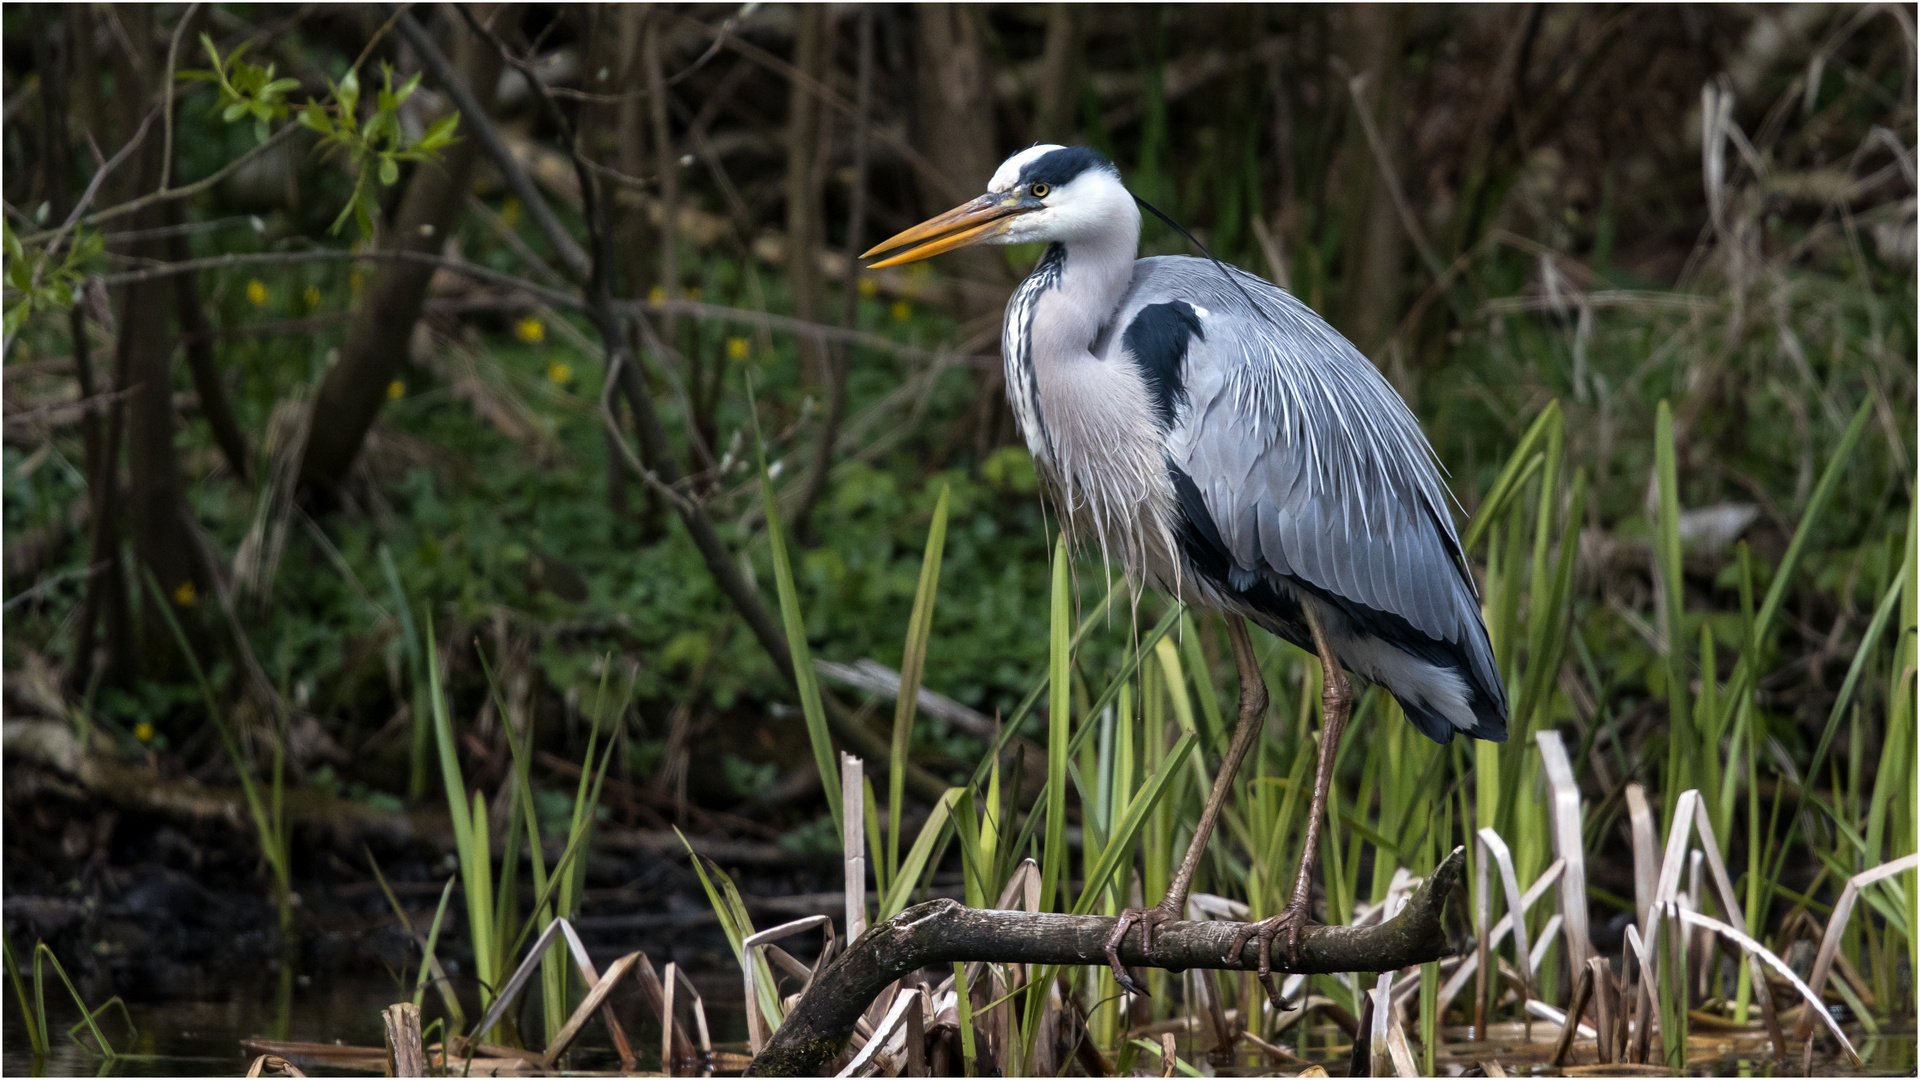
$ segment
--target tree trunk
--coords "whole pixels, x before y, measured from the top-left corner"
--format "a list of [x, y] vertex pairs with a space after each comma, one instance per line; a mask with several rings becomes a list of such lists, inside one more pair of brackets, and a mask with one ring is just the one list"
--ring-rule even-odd
[[1037, 96], [1034, 132], [1037, 141], [1045, 143], [1063, 143], [1070, 140], [1078, 128], [1075, 115], [1079, 102], [1079, 81], [1081, 42], [1081, 18], [1076, 4], [1052, 3], [1049, 7]]
[[[127, 508], [135, 553], [143, 575], [150, 572], [194, 641], [198, 620], [190, 616], [205, 590], [185, 522], [175, 448], [176, 423], [172, 399], [171, 363], [177, 339], [170, 328], [175, 282], [170, 277], [125, 285], [118, 301], [118, 387], [124, 389], [125, 430], [129, 470]], [[133, 62], [118, 70], [127, 88], [116, 95], [121, 131], [130, 138], [156, 94], [162, 60], [152, 49], [142, 48]], [[143, 671], [173, 671], [179, 658], [172, 632], [152, 603], [146, 603], [141, 647]], [[155, 190], [161, 178], [164, 144], [152, 131], [125, 166], [134, 193]], [[128, 4], [117, 11], [132, 42], [143, 46], [154, 39], [153, 8]], [[149, 236], [129, 242], [121, 252], [135, 262], [166, 260], [170, 250], [166, 238]], [[154, 206], [129, 216], [125, 228], [136, 233], [150, 232], [168, 224], [165, 206]]]
[[[433, 267], [401, 261], [381, 261], [351, 325], [337, 363], [327, 373], [311, 407], [309, 433], [301, 468], [301, 486], [323, 504], [330, 504], [344, 482], [406, 353], [413, 329], [421, 313]], [[397, 215], [384, 241], [388, 248], [438, 254], [457, 219], [480, 146], [469, 136], [445, 148], [439, 163], [416, 164]], [[502, 65], [498, 52], [455, 21], [455, 59], [484, 108], [491, 108]], [[474, 13], [483, 21], [489, 17], [484, 6]]]
[[[617, 42], [619, 76], [616, 86], [621, 97], [612, 117], [619, 169], [629, 177], [652, 180], [649, 189], [659, 191], [658, 167], [649, 151], [651, 118], [644, 51], [646, 27], [653, 5], [642, 3], [619, 6], [616, 26], [608, 30]], [[613, 188], [611, 198], [624, 295], [644, 300], [657, 276], [649, 258], [657, 242], [640, 189]], [[608, 432], [607, 456], [609, 505], [624, 517], [628, 502], [628, 476], [614, 433]], [[645, 542], [659, 538], [664, 532], [663, 508], [657, 494], [647, 485], [640, 485], [640, 533]], [[645, 445], [638, 449], [647, 464]], [[621, 412], [617, 403], [613, 406], [616, 419]]]
[[[200, 403], [200, 410], [230, 468], [242, 483], [250, 483], [250, 455], [245, 437], [236, 420], [214, 352], [212, 331], [201, 304], [196, 275], [182, 274], [175, 278], [177, 313], [188, 365]], [[175, 261], [185, 261], [191, 258], [190, 242], [183, 232], [169, 238], [169, 257]], [[181, 224], [180, 202], [169, 203], [168, 219], [175, 225]]]
[[[844, 280], [840, 324], [849, 330], [857, 325], [859, 254], [864, 248], [869, 159], [869, 131], [873, 66], [873, 11], [862, 6], [857, 15], [856, 95], [853, 125], [853, 176], [849, 192], [849, 215], [846, 240], [847, 270]], [[819, 340], [804, 336], [802, 340], [820, 351], [826, 364], [826, 410], [801, 503], [795, 516], [794, 533], [804, 544], [813, 541], [812, 514], [826, 487], [833, 460], [833, 451], [846, 410], [849, 346], [843, 343], [827, 350]], [[826, 129], [831, 125], [824, 125], [819, 149], [823, 159], [827, 153]], [[825, 168], [814, 168], [817, 208], [818, 180]], [[830, 60], [820, 66], [828, 72], [833, 68]], [[812, 261], [813, 272], [818, 273], [818, 258]], [[824, 248], [823, 235], [818, 242]]]
[[[918, 76], [919, 146], [923, 155], [936, 167], [938, 177], [921, 176], [924, 208], [929, 216], [983, 192], [1000, 159], [996, 145], [991, 73], [975, 21], [981, 14], [969, 5], [938, 2], [923, 4], [914, 9], [918, 24]], [[963, 277], [994, 282], [1004, 276], [1001, 259], [991, 247], [958, 251], [950, 260], [958, 264]]]
[[[820, 299], [819, 256], [821, 245], [821, 193], [818, 178], [824, 127], [819, 88], [826, 79], [829, 23], [826, 4], [803, 4], [795, 6], [796, 32], [794, 67], [801, 77], [790, 80], [785, 187], [787, 273], [795, 317], [808, 322], [818, 321]], [[797, 341], [803, 377], [813, 388], [825, 387], [824, 344], [812, 337], [800, 334]]]
[[[1108, 917], [969, 908], [944, 898], [914, 907], [870, 929], [813, 980], [806, 992], [746, 1071], [747, 1076], [829, 1075], [867, 1005], [894, 980], [925, 967], [963, 962], [1081, 966], [1105, 964], [1104, 945], [1118, 920]], [[1271, 960], [1277, 974], [1393, 971], [1453, 954], [1443, 922], [1447, 900], [1459, 885], [1465, 867], [1464, 848], [1456, 848], [1413, 894], [1400, 914], [1385, 923], [1365, 927], [1309, 926], [1300, 935], [1298, 965], [1288, 964], [1283, 945], [1274, 947]], [[1121, 961], [1128, 966], [1172, 969], [1253, 970], [1258, 953], [1251, 943], [1231, 956], [1232, 943], [1245, 925], [1226, 921], [1181, 922], [1166, 925], [1157, 935], [1151, 957], [1141, 947], [1139, 933], [1129, 934], [1120, 947]]]
[[[1338, 326], [1364, 352], [1372, 356], [1392, 332], [1399, 316], [1407, 240], [1381, 167], [1395, 164], [1377, 161], [1356, 119], [1346, 139], [1346, 156], [1351, 178], [1347, 190], [1352, 194], [1346, 218], [1352, 224], [1343, 251], [1344, 286]], [[1370, 110], [1388, 153], [1397, 155], [1402, 127], [1399, 87], [1405, 12], [1394, 6], [1364, 4], [1346, 8], [1346, 38], [1343, 49], [1352, 74], [1366, 77], [1362, 101]], [[1339, 99], [1348, 108], [1358, 107], [1343, 85]]]

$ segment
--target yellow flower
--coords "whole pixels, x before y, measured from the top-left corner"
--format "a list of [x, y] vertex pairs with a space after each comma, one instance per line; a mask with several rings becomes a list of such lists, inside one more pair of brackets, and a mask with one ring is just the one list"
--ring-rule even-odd
[[515, 327], [515, 336], [524, 343], [537, 344], [544, 341], [545, 334], [544, 325], [538, 318], [529, 317], [519, 321]]
[[246, 287], [246, 294], [249, 301], [256, 306], [263, 306], [268, 300], [268, 290], [264, 283], [258, 279], [250, 279]]
[[510, 227], [516, 226], [521, 215], [521, 204], [517, 197], [508, 196], [503, 201], [500, 213], [502, 220]]
[[749, 355], [750, 347], [748, 339], [741, 337], [731, 337], [727, 340], [726, 347], [728, 357], [733, 360], [743, 360]]
[[406, 385], [402, 380], [396, 379], [391, 381], [387, 389], [387, 395], [390, 400], [397, 400], [404, 396], [406, 391]]
[[857, 288], [858, 293], [861, 297], [870, 299], [877, 294], [878, 289], [877, 282], [869, 277], [862, 277], [858, 279]]
[[894, 320], [903, 322], [908, 320], [912, 313], [911, 305], [902, 299], [891, 304], [891, 316]]
[[547, 370], [547, 377], [550, 382], [563, 385], [572, 381], [573, 377], [573, 370], [569, 364], [556, 361], [550, 364]]
[[308, 285], [303, 294], [303, 299], [307, 308], [311, 310], [319, 306], [322, 298], [320, 289], [315, 285]]
[[664, 287], [659, 285], [655, 285], [649, 290], [648, 297], [649, 303], [656, 306], [664, 302], [666, 295]]
[[143, 743], [151, 741], [154, 735], [154, 728], [151, 723], [142, 721], [136, 724], [133, 730], [134, 735], [137, 740]]
[[182, 582], [172, 594], [177, 605], [183, 607], [193, 607], [197, 602], [197, 592], [192, 581], [188, 580]]

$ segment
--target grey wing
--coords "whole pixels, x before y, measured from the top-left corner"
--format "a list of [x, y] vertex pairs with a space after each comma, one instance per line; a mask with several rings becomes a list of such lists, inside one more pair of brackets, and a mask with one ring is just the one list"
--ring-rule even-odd
[[1458, 670], [1486, 701], [1473, 712], [1504, 715], [1504, 697], [1434, 455], [1406, 404], [1360, 352], [1296, 298], [1251, 275], [1237, 274], [1239, 289], [1208, 261], [1175, 258], [1143, 260], [1128, 305], [1132, 309], [1178, 297], [1197, 309], [1202, 333], [1189, 343], [1181, 379], [1184, 402], [1167, 437], [1168, 462], [1188, 474], [1231, 562], [1229, 584], [1243, 590], [1262, 578], [1277, 579], [1334, 600], [1363, 631], [1420, 658]]

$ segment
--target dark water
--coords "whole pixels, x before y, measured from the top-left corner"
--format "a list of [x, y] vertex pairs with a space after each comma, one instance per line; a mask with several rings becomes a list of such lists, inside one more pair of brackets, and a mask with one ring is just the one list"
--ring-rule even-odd
[[[80, 1018], [64, 988], [54, 981], [47, 987], [51, 1053], [38, 1059], [32, 1054], [15, 998], [8, 992], [0, 1032], [0, 1072], [8, 1076], [243, 1076], [250, 1061], [239, 1045], [247, 1037], [379, 1047], [385, 1045], [379, 1012], [388, 1005], [412, 997], [387, 976], [328, 976], [283, 985], [275, 977], [237, 983], [225, 1000], [133, 1003], [129, 1010], [138, 1031], [129, 1032], [117, 1008], [101, 1018], [102, 1028], [120, 1056], [111, 1062], [66, 1038], [66, 1026]], [[1826, 1076], [1913, 1076], [1916, 1069], [1916, 1033], [1910, 1028], [1874, 1037], [1853, 1033], [1866, 1067], [1854, 1071], [1826, 1045], [1814, 1057], [1812, 1074]], [[744, 1051], [745, 1027], [740, 985], [732, 969], [697, 976], [716, 1047]], [[1687, 1072], [1695, 1076], [1800, 1076], [1799, 1054], [1781, 1068], [1760, 1056], [1735, 1055], [1691, 1062]], [[616, 993], [615, 1002], [644, 1071], [657, 1071], [659, 1030], [636, 997]], [[568, 1059], [572, 1069], [599, 1071], [619, 1068], [602, 1025], [590, 1022]], [[1345, 1046], [1340, 1054], [1306, 1054], [1338, 1074], [1346, 1064]], [[367, 1075], [305, 1062], [301, 1065], [310, 1075]], [[1457, 1075], [1469, 1062], [1446, 1053], [1440, 1071]], [[429, 1024], [440, 1012], [431, 993], [423, 1010]], [[531, 1031], [540, 1028], [533, 1007], [522, 1014]], [[1243, 1062], [1247, 1073], [1267, 1072], [1261, 1060]], [[1525, 1065], [1508, 1064], [1511, 1075], [1529, 1075]], [[1501, 1058], [1497, 1043], [1489, 1045], [1490, 1057]], [[469, 1016], [478, 1016], [472, 1001], [468, 1001]], [[1194, 1056], [1203, 1069], [1204, 1053]]]
[[[227, 1000], [131, 1003], [129, 1010], [137, 1030], [130, 1033], [117, 1007], [100, 1018], [101, 1027], [120, 1056], [109, 1062], [96, 1053], [84, 1026], [78, 1034], [89, 1046], [84, 1049], [66, 1037], [66, 1027], [80, 1018], [65, 990], [49, 973], [48, 999], [50, 1054], [35, 1058], [13, 994], [8, 991], [0, 1033], [0, 1072], [7, 1076], [243, 1076], [250, 1062], [239, 1043], [249, 1037], [384, 1047], [381, 1009], [412, 997], [410, 984], [404, 992], [387, 976], [334, 976], [283, 987], [272, 978], [235, 986]], [[695, 979], [707, 1003], [708, 1020], [717, 1046], [745, 1040], [740, 982], [718, 972]], [[637, 998], [616, 993], [615, 1002], [643, 1070], [659, 1071], [659, 1028]], [[589, 1024], [569, 1054], [569, 1066], [584, 1070], [618, 1069], [605, 1029], [596, 1021]], [[310, 1075], [368, 1075], [363, 1073], [301, 1064]], [[431, 991], [422, 1006], [428, 1024], [441, 1013]], [[538, 1030], [537, 1004], [525, 1014], [533, 1030]], [[467, 1002], [470, 1019], [478, 1016], [473, 1002]]]

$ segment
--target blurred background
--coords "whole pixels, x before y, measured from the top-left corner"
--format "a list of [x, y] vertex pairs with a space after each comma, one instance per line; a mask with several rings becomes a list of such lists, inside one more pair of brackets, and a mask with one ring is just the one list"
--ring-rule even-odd
[[[674, 825], [762, 899], [838, 889], [840, 844], [789, 668], [766, 507], [774, 505], [836, 746], [863, 756], [910, 826], [973, 767], [1048, 664], [1050, 526], [1004, 396], [998, 347], [1003, 302], [1038, 251], [988, 248], [898, 270], [860, 271], [852, 253], [979, 192], [1002, 158], [1037, 141], [1089, 143], [1220, 257], [1289, 288], [1361, 347], [1416, 411], [1472, 520], [1537, 419], [1552, 414], [1552, 452], [1477, 539], [1502, 661], [1576, 753], [1598, 891], [1634, 896], [1621, 791], [1637, 780], [1670, 809], [1680, 767], [1727, 815], [1723, 836], [1765, 833], [1774, 925], [1803, 897], [1824, 912], [1849, 868], [1912, 852], [1910, 666], [1911, 600], [1874, 622], [1911, 559], [1915, 440], [1915, 42], [1911, 5], [929, 5], [870, 5], [8, 5], [4, 12], [6, 924], [14, 956], [44, 938], [92, 999], [218, 999], [238, 971], [404, 971], [409, 948], [368, 862], [375, 857], [423, 924], [450, 870], [449, 782], [560, 836], [593, 825], [573, 914], [625, 938], [683, 929], [689, 967], [730, 965]], [[943, 497], [944, 553], [906, 756], [888, 746], [928, 528]], [[1123, 587], [1074, 660], [1083, 710], [1166, 608]], [[1287, 773], [1311, 671], [1288, 647], [1262, 639], [1277, 684], [1273, 774]], [[1232, 664], [1211, 614], [1177, 638], [1196, 694], [1230, 694]], [[1005, 753], [1009, 805], [1027, 806], [1044, 780], [1045, 698]], [[1346, 765], [1359, 819], [1409, 823], [1362, 739]], [[1676, 735], [1673, 718], [1746, 664], [1740, 720]], [[1108, 567], [1083, 557], [1072, 576], [1079, 615], [1109, 598]], [[1660, 447], [1672, 448], [1674, 560], [1661, 569]], [[611, 338], [583, 296], [601, 297], [632, 347], [610, 383]], [[1885, 944], [1887, 994], [1912, 1002], [1907, 947]], [[1186, 241], [1150, 219], [1142, 253], [1190, 253]], [[1473, 753], [1433, 749], [1451, 799]], [[1597, 908], [1594, 944], [1618, 952], [1622, 923]], [[1765, 642], [1750, 636], [1756, 594], [1772, 604]], [[1377, 711], [1360, 732], [1406, 728]]]

